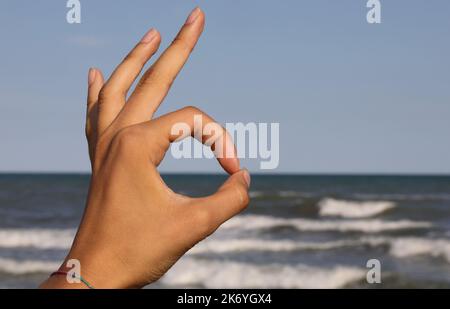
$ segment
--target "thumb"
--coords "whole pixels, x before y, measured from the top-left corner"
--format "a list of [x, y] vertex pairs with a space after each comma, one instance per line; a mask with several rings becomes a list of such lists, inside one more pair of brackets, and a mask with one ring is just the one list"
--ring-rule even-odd
[[211, 224], [215, 231], [221, 224], [242, 211], [246, 208], [249, 202], [249, 196], [248, 191], [250, 184], [250, 175], [247, 169], [242, 169], [229, 177], [216, 193], [207, 197], [199, 199], [198, 202], [200, 201], [199, 210], [207, 214]]

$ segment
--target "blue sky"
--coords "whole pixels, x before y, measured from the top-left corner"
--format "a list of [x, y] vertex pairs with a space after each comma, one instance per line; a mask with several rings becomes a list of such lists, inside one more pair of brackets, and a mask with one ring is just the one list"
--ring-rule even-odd
[[[76, 25], [66, 24], [66, 0], [40, 1], [6, 0], [0, 4], [0, 35], [2, 41], [0, 52], [0, 171], [89, 171], [89, 166], [83, 128], [84, 120], [87, 70], [91, 66], [99, 67], [108, 75], [127, 52], [150, 27], [156, 27], [164, 37], [161, 50], [169, 43], [192, 8], [199, 4], [205, 12], [207, 21], [204, 34], [158, 114], [177, 109], [185, 105], [197, 105], [221, 122], [279, 122], [281, 134], [280, 165], [274, 172], [324, 173], [450, 173], [450, 11], [450, 1], [382, 0], [382, 25], [368, 25], [365, 18], [367, 11], [365, 0], [243, 1], [218, 0], [210, 1], [137, 1], [82, 0], [82, 24]], [[160, 168], [166, 172], [219, 172], [220, 168], [214, 160], [174, 160], [169, 157]], [[258, 172], [259, 161], [245, 159], [242, 164]]]

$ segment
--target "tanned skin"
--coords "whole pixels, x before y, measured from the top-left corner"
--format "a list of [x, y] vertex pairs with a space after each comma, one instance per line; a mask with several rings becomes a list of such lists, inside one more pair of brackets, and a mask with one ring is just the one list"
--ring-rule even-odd
[[[172, 43], [144, 74], [134, 91], [128, 96], [128, 92], [144, 66], [158, 49], [161, 39], [159, 33], [153, 29], [148, 32], [115, 70], [106, 83], [99, 69], [90, 69], [89, 74], [86, 131], [92, 168], [92, 176], [85, 211], [73, 244], [65, 260], [60, 267], [60, 271], [67, 271], [66, 260], [75, 259], [80, 260], [82, 277], [96, 288], [140, 288], [157, 280], [184, 254], [193, 246], [211, 234], [223, 223], [246, 208], [249, 201], [248, 190], [250, 183], [249, 172], [240, 169], [232, 140], [225, 130], [216, 124], [220, 134], [212, 143], [213, 149], [219, 145], [232, 150], [233, 155], [218, 158], [219, 163], [230, 175], [228, 179], [212, 196], [193, 198], [174, 193], [163, 181], [157, 169], [171, 143], [184, 136], [172, 133], [173, 124], [183, 122], [194, 128], [194, 115], [203, 115], [203, 125], [214, 123], [213, 119], [197, 108], [189, 106], [157, 118], [153, 115], [167, 94], [174, 80], [188, 58], [204, 29], [205, 15], [200, 9], [195, 8]], [[49, 278], [41, 284], [40, 288], [88, 288], [82, 283], [68, 283], [65, 276], [57, 275]], [[202, 136], [201, 140], [205, 143], [209, 136]]]

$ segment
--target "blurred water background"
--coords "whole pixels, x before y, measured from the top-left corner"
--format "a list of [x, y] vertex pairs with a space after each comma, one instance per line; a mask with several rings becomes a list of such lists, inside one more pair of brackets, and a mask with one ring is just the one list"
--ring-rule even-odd
[[[438, 176], [355, 176], [257, 175], [252, 177], [251, 204], [245, 212], [227, 222], [213, 235], [190, 250], [161, 280], [149, 287], [250, 288], [430, 288], [450, 288], [450, 177]], [[89, 175], [69, 174], [0, 174], [0, 288], [34, 288], [57, 268], [69, 248], [83, 211], [89, 180]], [[164, 175], [166, 183], [177, 192], [193, 196], [207, 195], [213, 192], [226, 177], [221, 175]], [[369, 284], [366, 280], [366, 262], [371, 259], [377, 259], [381, 262], [382, 284]]]

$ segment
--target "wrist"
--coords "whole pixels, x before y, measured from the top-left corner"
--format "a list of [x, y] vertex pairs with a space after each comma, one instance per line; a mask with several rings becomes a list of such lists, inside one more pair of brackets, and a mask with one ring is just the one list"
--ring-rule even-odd
[[[84, 241], [80, 246], [74, 245], [70, 251], [65, 261], [64, 265], [66, 266], [65, 270], [74, 270], [73, 265], [73, 261], [76, 261], [77, 265], [77, 275], [85, 281], [87, 286], [91, 286], [96, 289], [111, 289], [136, 287], [136, 286], [130, 273], [117, 255], [113, 254], [105, 246], [101, 247], [92, 246], [88, 242]], [[96, 249], [91, 248], [96, 247]], [[67, 263], [71, 261], [72, 263]]]
[[125, 286], [121, 285], [111, 271], [107, 271], [107, 264], [100, 265], [95, 261], [102, 261], [103, 259], [90, 258], [86, 258], [78, 254], [73, 254], [71, 249], [71, 252], [60, 267], [47, 278], [39, 287], [43, 289], [84, 289], [107, 288], [120, 288]]
[[38, 287], [41, 289], [89, 289], [89, 287], [84, 283], [80, 281], [78, 281], [70, 280], [66, 272], [60, 271], [57, 272], [52, 274]]

